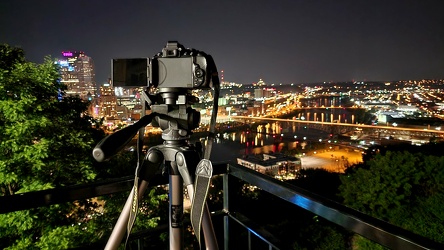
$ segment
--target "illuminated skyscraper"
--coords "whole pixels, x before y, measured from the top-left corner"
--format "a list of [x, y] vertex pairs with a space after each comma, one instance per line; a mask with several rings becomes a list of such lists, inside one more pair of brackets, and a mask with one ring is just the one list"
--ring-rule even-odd
[[107, 83], [100, 87], [100, 95], [99, 99], [100, 113], [99, 112], [100, 117], [103, 117], [108, 121], [117, 119], [117, 99], [115, 95], [115, 91], [110, 83]]
[[61, 77], [61, 82], [67, 85], [66, 93], [69, 95], [75, 95], [85, 100], [92, 100], [96, 94], [96, 88], [94, 68], [93, 62], [91, 57], [86, 56], [84, 52], [80, 51], [70, 52], [72, 51], [62, 51], [62, 59], [55, 62], [60, 65]]

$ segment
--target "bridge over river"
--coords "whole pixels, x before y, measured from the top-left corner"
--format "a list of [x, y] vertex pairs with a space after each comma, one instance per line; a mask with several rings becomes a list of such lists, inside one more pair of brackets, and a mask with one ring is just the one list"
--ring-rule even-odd
[[368, 135], [373, 136], [377, 139], [389, 137], [397, 138], [400, 137], [406, 137], [418, 139], [431, 138], [437, 138], [444, 139], [444, 131], [426, 126], [409, 127], [372, 125], [331, 122], [312, 121], [293, 119], [271, 118], [258, 117], [236, 116], [231, 116], [232, 120], [240, 121], [246, 123], [274, 121], [277, 122], [287, 122], [294, 123], [298, 126], [303, 126], [309, 128], [324, 131], [336, 135], [347, 135], [351, 136], [356, 135]]

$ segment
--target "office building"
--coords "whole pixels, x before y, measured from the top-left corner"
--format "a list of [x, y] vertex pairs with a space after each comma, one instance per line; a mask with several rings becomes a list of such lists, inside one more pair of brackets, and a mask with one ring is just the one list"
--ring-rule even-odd
[[301, 169], [301, 160], [298, 158], [278, 153], [268, 153], [270, 154], [254, 155], [248, 155], [241, 158], [237, 158], [237, 162], [238, 164], [249, 168], [264, 174], [267, 174], [273, 176], [292, 174], [294, 174]]
[[99, 99], [100, 113], [99, 112], [100, 117], [104, 117], [106, 121], [112, 121], [118, 119], [117, 110], [117, 100], [113, 87], [108, 84], [103, 84], [105, 85], [100, 87], [100, 95]]
[[83, 52], [81, 51], [62, 51], [62, 58], [54, 62], [60, 66], [61, 82], [67, 86], [66, 93], [69, 95], [73, 95], [78, 96], [82, 99], [91, 101], [96, 95], [96, 85], [95, 80], [94, 65], [92, 59]]

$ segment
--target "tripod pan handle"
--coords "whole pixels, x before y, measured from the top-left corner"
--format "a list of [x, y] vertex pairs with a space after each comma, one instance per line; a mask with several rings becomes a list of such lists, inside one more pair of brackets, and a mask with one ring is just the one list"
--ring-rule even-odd
[[151, 123], [154, 112], [152, 114], [142, 117], [139, 121], [134, 124], [124, 128], [112, 134], [107, 136], [98, 143], [93, 150], [93, 156], [96, 161], [101, 162], [111, 157], [116, 154], [121, 150], [128, 144], [141, 128]]

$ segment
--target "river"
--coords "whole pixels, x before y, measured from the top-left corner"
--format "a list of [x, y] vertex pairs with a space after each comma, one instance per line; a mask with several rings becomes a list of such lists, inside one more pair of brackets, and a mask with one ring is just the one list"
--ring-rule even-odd
[[[302, 149], [302, 147], [308, 148], [313, 143], [319, 143], [319, 141], [327, 141], [330, 137], [329, 132], [312, 129], [290, 122], [271, 122], [266, 124], [258, 126], [255, 131], [247, 130], [235, 132], [223, 133], [217, 135], [216, 143], [213, 144], [212, 154], [210, 159], [214, 162], [232, 161], [243, 155], [268, 153], [272, 152], [277, 153], [283, 150]], [[200, 139], [205, 145], [205, 138], [200, 138]]]

